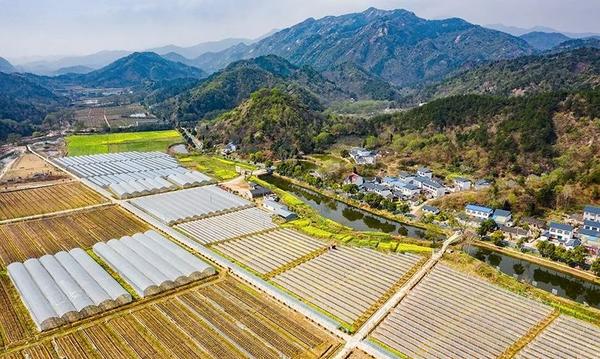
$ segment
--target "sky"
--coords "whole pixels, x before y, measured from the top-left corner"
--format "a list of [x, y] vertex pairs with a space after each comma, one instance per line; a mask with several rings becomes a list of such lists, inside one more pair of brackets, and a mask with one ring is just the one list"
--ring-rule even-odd
[[35, 56], [90, 54], [102, 50], [139, 50], [171, 44], [187, 46], [202, 42], [232, 37], [241, 38], [256, 38], [274, 29], [285, 28], [310, 17], [319, 18], [324, 16], [363, 11], [371, 6], [384, 9], [404, 8], [414, 12], [421, 17], [433, 19], [453, 17], [460, 17], [476, 24], [499, 24], [528, 28], [539, 25], [567, 32], [600, 32], [600, 22], [596, 20], [600, 11], [600, 1], [596, 0], [319, 0], [89, 0], [0, 0], [0, 56], [20, 62]]

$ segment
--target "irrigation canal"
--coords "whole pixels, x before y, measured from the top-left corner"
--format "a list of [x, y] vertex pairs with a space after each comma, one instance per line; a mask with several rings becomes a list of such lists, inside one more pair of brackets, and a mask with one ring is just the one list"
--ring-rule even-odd
[[[462, 248], [466, 253], [497, 268], [502, 272], [517, 279], [531, 284], [539, 288], [558, 296], [576, 301], [580, 303], [585, 303], [596, 308], [600, 308], [600, 285], [523, 259], [515, 258], [505, 254], [474, 246], [469, 245]], [[317, 211], [323, 216], [358, 231], [374, 231], [394, 234], [398, 234], [405, 229], [409, 237], [416, 238], [421, 238], [424, 231], [416, 227], [393, 221], [357, 208], [321, 194], [293, 184], [283, 178], [272, 176], [261, 176], [262, 179], [294, 195]]]

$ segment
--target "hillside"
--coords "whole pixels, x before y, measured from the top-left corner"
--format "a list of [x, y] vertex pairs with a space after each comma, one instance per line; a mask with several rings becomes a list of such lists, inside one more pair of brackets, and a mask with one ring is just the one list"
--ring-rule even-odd
[[364, 12], [339, 16], [330, 16], [317, 20], [310, 18], [301, 23], [278, 32], [254, 44], [236, 46], [222, 52], [203, 55], [195, 61], [203, 69], [214, 71], [222, 68], [232, 61], [270, 54], [278, 55], [297, 65], [310, 65], [320, 72], [335, 65], [352, 62], [392, 83], [402, 87], [418, 86], [424, 83], [441, 79], [453, 71], [489, 60], [495, 60], [532, 54], [534, 50], [523, 40], [504, 33], [479, 27], [460, 19], [432, 20], [422, 19], [405, 10], [386, 11], [370, 8]]
[[181, 63], [170, 61], [154, 53], [135, 53], [118, 60], [100, 69], [76, 78], [75, 81], [82, 83], [88, 86], [99, 87], [128, 87], [140, 85], [146, 82], [171, 80], [181, 78], [202, 78], [207, 75], [201, 70]]
[[323, 76], [330, 81], [334, 83], [339, 87], [350, 93], [355, 100], [397, 100], [401, 98], [401, 91], [383, 79], [367, 71], [361, 67], [353, 63], [345, 63], [335, 66], [323, 72]]
[[535, 31], [536, 32], [530, 32], [519, 37], [524, 40], [530, 45], [537, 50], [544, 51], [549, 50], [566, 41], [567, 41], [572, 39], [561, 33], [553, 32], [552, 33]]
[[264, 151], [267, 156], [273, 156], [279, 158], [288, 158], [302, 152], [308, 153], [314, 150], [320, 132], [325, 119], [318, 113], [312, 110], [310, 105], [305, 102], [301, 97], [289, 94], [280, 89], [262, 89], [253, 94], [250, 98], [235, 109], [220, 116], [215, 120], [202, 126], [200, 133], [204, 134], [203, 139], [211, 144], [224, 144], [232, 141], [239, 145], [241, 153], [252, 153], [258, 151]]
[[49, 90], [30, 80], [25, 76], [18, 74], [6, 74], [0, 72], [0, 141], [4, 141], [9, 133], [30, 134], [32, 125], [37, 125], [41, 124], [49, 110], [53, 109], [60, 105], [65, 105], [63, 99], [57, 96]]
[[570, 91], [594, 88], [600, 87], [600, 49], [588, 48], [582, 48], [555, 54], [532, 56], [495, 62], [467, 71], [424, 91], [419, 100], [424, 101], [430, 98], [438, 98], [448, 96], [475, 93], [479, 94], [516, 95], [553, 91]]
[[166, 117], [173, 115], [178, 121], [196, 121], [206, 118], [213, 118], [224, 112], [232, 109], [247, 99], [254, 92], [263, 88], [272, 88], [276, 86], [284, 86], [288, 92], [301, 92], [324, 99], [348, 98], [349, 96], [323, 77], [318, 73], [306, 67], [300, 68], [277, 56], [264, 56], [249, 60], [244, 60], [231, 64], [225, 69], [212, 75], [198, 86], [158, 106], [158, 110]]
[[5, 59], [1, 57], [0, 58], [0, 72], [5, 73], [12, 73], [16, 72], [16, 70], [12, 65], [12, 64]]
[[565, 41], [548, 51], [552, 53], [556, 53], [573, 50], [583, 48], [600, 48], [600, 38], [588, 38], [584, 39], [576, 39]]

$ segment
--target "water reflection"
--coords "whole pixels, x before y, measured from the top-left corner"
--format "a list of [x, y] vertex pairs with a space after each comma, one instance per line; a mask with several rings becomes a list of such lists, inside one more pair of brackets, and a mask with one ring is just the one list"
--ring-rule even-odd
[[495, 267], [499, 268], [500, 271], [511, 276], [517, 276], [519, 280], [531, 283], [536, 282], [535, 285], [539, 288], [552, 293], [554, 289], [556, 295], [576, 301], [580, 303], [586, 303], [593, 307], [600, 308], [600, 285], [576, 277], [569, 274], [564, 273], [524, 260], [516, 258], [500, 253], [474, 246], [465, 246], [464, 250], [470, 255]]
[[424, 238], [424, 231], [418, 228], [390, 220], [384, 218], [345, 204], [345, 203], [323, 196], [320, 194], [294, 185], [288, 181], [275, 176], [263, 176], [262, 179], [286, 191], [291, 192], [325, 217], [358, 231], [374, 231], [393, 234], [401, 234], [409, 237], [420, 238]]

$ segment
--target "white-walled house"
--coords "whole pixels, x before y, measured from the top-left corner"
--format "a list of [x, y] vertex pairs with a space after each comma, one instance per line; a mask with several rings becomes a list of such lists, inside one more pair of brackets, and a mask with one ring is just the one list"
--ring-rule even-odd
[[551, 238], [557, 239], [560, 243], [561, 242], [565, 243], [574, 238], [573, 237], [574, 233], [574, 229], [572, 226], [565, 224], [556, 222], [552, 222], [549, 224], [549, 228], [548, 232]]
[[422, 189], [425, 193], [434, 198], [437, 198], [445, 195], [446, 191], [445, 187], [442, 185], [427, 177], [419, 176], [413, 180], [413, 184], [418, 187]]
[[491, 183], [488, 181], [484, 179], [480, 179], [475, 182], [474, 187], [477, 190], [482, 190], [491, 187]]
[[365, 148], [354, 148], [349, 151], [350, 156], [357, 164], [366, 165], [372, 165], [376, 163], [377, 152], [364, 149]]
[[472, 182], [470, 180], [463, 178], [459, 177], [454, 179], [455, 188], [460, 191], [466, 190], [470, 190], [472, 186]]
[[469, 216], [481, 219], [486, 220], [491, 218], [494, 212], [494, 210], [490, 208], [483, 206], [474, 204], [470, 204], [465, 207], [465, 213]]
[[360, 187], [361, 186], [365, 183], [364, 178], [361, 176], [355, 173], [352, 173], [345, 178], [344, 183], [345, 184], [354, 184]]
[[584, 220], [588, 220], [598, 222], [600, 222], [600, 207], [593, 206], [589, 205], [584, 208]]
[[500, 209], [496, 209], [493, 214], [492, 218], [498, 225], [502, 225], [510, 227], [513, 223], [512, 222], [512, 213], [509, 211], [504, 210]]
[[433, 172], [429, 169], [426, 167], [422, 167], [417, 170], [417, 175], [421, 177], [425, 177], [431, 179], [433, 178]]

